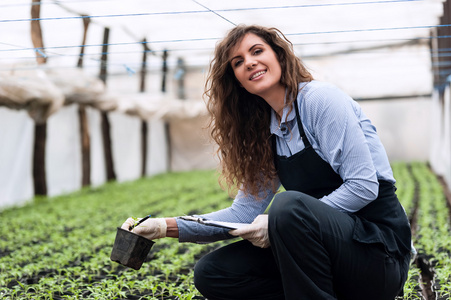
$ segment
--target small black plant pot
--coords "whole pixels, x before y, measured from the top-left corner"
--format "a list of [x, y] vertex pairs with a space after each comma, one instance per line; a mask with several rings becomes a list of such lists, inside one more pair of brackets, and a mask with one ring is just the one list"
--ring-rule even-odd
[[154, 243], [154, 242], [130, 231], [118, 227], [117, 232], [110, 259], [123, 265], [138, 270], [140, 269], [146, 257]]

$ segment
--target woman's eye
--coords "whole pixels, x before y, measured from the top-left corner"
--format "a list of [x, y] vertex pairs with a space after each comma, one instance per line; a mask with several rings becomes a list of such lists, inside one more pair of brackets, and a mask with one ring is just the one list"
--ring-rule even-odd
[[238, 67], [242, 62], [242, 60], [236, 60], [234, 64], [235, 67]]
[[257, 55], [263, 52], [263, 50], [261, 49], [257, 49], [254, 51], [254, 55]]

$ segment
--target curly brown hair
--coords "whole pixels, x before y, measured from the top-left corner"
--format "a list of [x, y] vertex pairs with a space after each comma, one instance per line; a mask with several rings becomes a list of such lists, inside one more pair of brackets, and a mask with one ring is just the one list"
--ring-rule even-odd
[[262, 98], [248, 92], [240, 86], [234, 74], [230, 60], [230, 52], [236, 45], [240, 43], [246, 34], [251, 33], [255, 34], [268, 44], [276, 54], [282, 70], [280, 82], [287, 90], [286, 106], [290, 106], [297, 96], [299, 83], [314, 80], [301, 61], [294, 53], [292, 44], [279, 29], [253, 25], [249, 26], [239, 25], [228, 32], [225, 38], [216, 45], [213, 59], [210, 64], [210, 68], [205, 87], [205, 95], [207, 99], [207, 107], [211, 116], [210, 125], [212, 138], [219, 145], [217, 153], [220, 161], [221, 172], [220, 183], [224, 181], [230, 193], [241, 187], [246, 194], [251, 194], [260, 198], [265, 195], [259, 195], [260, 189], [271, 187], [275, 192], [275, 188], [272, 183], [277, 174], [275, 169], [270, 134], [271, 106]]

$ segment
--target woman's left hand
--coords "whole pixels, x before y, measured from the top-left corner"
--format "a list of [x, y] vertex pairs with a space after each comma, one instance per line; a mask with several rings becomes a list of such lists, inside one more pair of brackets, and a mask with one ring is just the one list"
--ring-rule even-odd
[[239, 229], [229, 231], [229, 234], [242, 237], [244, 239], [248, 240], [255, 246], [262, 248], [266, 248], [270, 247], [270, 244], [268, 232], [268, 215], [258, 215], [251, 224]]

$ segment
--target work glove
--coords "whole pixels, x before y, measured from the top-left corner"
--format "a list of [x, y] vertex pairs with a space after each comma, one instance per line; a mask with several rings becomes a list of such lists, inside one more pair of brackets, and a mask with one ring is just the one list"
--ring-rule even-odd
[[[135, 227], [131, 229], [132, 232], [142, 236], [150, 240], [152, 240], [166, 237], [167, 229], [167, 224], [165, 218], [150, 218]], [[129, 218], [122, 224], [121, 228], [126, 230], [130, 230], [129, 228], [134, 226], [135, 222], [134, 218]]]
[[242, 228], [229, 231], [229, 234], [236, 236], [239, 236], [251, 242], [255, 246], [262, 248], [266, 248], [270, 247], [270, 244], [268, 232], [268, 215], [262, 214], [264, 215], [258, 215], [251, 224], [243, 227]]

